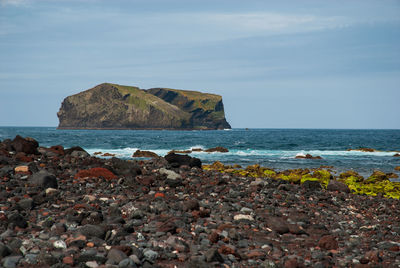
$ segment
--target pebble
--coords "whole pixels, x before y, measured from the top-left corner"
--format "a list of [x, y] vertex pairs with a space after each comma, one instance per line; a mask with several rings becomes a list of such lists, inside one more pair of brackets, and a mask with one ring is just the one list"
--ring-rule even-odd
[[[327, 190], [318, 184], [298, 185], [267, 178], [242, 178], [233, 174], [222, 174], [217, 171], [208, 171], [186, 165], [169, 164], [162, 158], [140, 161], [132, 161], [104, 159], [82, 155], [78, 159], [70, 155], [50, 154], [45, 150], [39, 150], [40, 155], [26, 155], [31, 161], [28, 166], [33, 175], [14, 173], [15, 169], [26, 164], [13, 154], [9, 154], [0, 168], [0, 251], [1, 265], [11, 267], [67, 267], [175, 267], [312, 267], [395, 267], [400, 265], [398, 254], [400, 250], [399, 236], [400, 208], [398, 200], [354, 195], [332, 183]], [[77, 171], [103, 167], [117, 175], [119, 180], [108, 180], [97, 178], [74, 179]], [[0, 161], [3, 152], [0, 142]]]
[[250, 221], [254, 221], [254, 219], [251, 215], [237, 214], [239, 215], [235, 215], [234, 218], [235, 221], [246, 220]]

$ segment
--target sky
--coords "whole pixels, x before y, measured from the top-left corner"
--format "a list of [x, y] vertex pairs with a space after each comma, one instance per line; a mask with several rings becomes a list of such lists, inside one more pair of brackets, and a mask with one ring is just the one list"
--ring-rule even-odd
[[370, 0], [302, 1], [183, 0], [0, 0], [0, 126], [58, 126], [57, 112], [64, 98], [104, 82], [136, 86], [144, 89], [159, 87], [194, 90], [222, 95], [228, 122], [235, 128], [379, 128], [400, 129], [400, 0]]

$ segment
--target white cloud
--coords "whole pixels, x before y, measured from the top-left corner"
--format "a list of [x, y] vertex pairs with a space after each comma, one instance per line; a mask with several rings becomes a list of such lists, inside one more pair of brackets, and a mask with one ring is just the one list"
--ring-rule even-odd
[[14, 6], [23, 6], [28, 4], [28, 1], [26, 0], [0, 0], [0, 5], [5, 6], [9, 5]]

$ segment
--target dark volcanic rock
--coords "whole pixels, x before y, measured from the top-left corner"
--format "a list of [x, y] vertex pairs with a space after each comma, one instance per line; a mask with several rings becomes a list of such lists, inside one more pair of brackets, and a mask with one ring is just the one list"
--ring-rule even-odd
[[11, 143], [12, 148], [17, 152], [23, 152], [27, 154], [38, 154], [38, 153], [37, 149], [39, 145], [37, 141], [33, 139], [28, 137], [26, 138], [20, 137], [22, 136], [17, 135]]
[[165, 158], [172, 167], [179, 167], [184, 165], [192, 167], [197, 167], [201, 168], [201, 160], [197, 158], [191, 157], [187, 155], [183, 155], [172, 153], [169, 154], [165, 156]]
[[349, 193], [350, 191], [349, 187], [345, 184], [339, 181], [331, 180], [330, 181], [327, 187], [327, 190], [332, 191], [337, 191], [342, 192]]
[[50, 188], [58, 188], [58, 184], [56, 176], [55, 176], [47, 171], [46, 170], [42, 170], [38, 172], [33, 174], [30, 179], [30, 183], [37, 186], [41, 187], [45, 189]]

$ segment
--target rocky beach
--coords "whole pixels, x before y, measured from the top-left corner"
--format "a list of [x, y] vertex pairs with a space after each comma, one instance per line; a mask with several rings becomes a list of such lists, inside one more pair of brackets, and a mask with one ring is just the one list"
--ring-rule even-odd
[[0, 144], [0, 262], [3, 267], [371, 267], [400, 267], [400, 204], [398, 198], [399, 183], [390, 182], [390, 174], [376, 172], [366, 180], [352, 172], [334, 178], [327, 169], [287, 171], [278, 172], [257, 166], [241, 167], [227, 167], [220, 163], [202, 165], [201, 160], [190, 156], [172, 153], [164, 157], [156, 157], [146, 160], [122, 160], [114, 157], [106, 159], [92, 156], [80, 147], [64, 148], [59, 145], [41, 148], [36, 140], [18, 136], [11, 140], [4, 140]]

